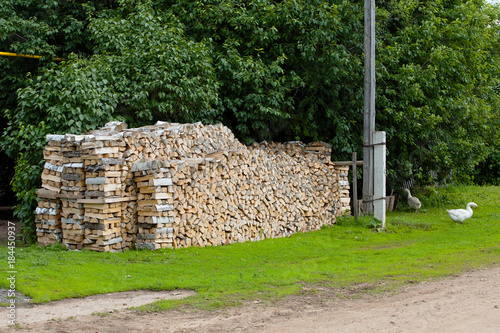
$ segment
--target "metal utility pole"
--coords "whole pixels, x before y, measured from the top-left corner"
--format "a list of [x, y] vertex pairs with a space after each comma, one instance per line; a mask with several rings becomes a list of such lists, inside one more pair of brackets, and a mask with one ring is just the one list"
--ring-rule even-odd
[[375, 39], [375, 0], [364, 0], [364, 27], [365, 31], [364, 38], [364, 51], [365, 55], [364, 60], [364, 115], [363, 138], [363, 194], [363, 202], [365, 214], [371, 214], [373, 210], [374, 178], [373, 132], [375, 131]]

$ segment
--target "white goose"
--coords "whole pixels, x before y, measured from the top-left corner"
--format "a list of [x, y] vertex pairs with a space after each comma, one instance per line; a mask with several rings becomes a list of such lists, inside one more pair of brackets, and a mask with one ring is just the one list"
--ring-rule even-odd
[[473, 213], [472, 209], [471, 208], [472, 206], [475, 210], [477, 208], [477, 204], [473, 202], [469, 202], [466, 207], [466, 209], [461, 209], [447, 210], [448, 213], [450, 217], [453, 221], [462, 223], [463, 221], [472, 217]]
[[408, 188], [407, 190], [405, 187], [404, 191], [408, 196], [407, 201], [409, 206], [417, 212], [421, 207], [421, 203], [419, 199], [415, 197], [412, 197], [410, 192]]

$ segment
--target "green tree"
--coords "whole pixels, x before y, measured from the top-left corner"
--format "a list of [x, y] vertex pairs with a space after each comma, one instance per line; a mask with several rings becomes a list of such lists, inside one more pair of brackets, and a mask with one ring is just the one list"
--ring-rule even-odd
[[[322, 140], [332, 144], [334, 160], [348, 159], [353, 151], [362, 152], [363, 92], [363, 1], [333, 0], [185, 0], [55, 1], [7, 0], [0, 4], [0, 43], [3, 51], [42, 55], [41, 60], [0, 57], [0, 67], [6, 75], [0, 79], [2, 116], [7, 120], [0, 147], [17, 165], [12, 183], [20, 203], [17, 213], [27, 226], [32, 226], [36, 187], [40, 186], [41, 156], [45, 135], [51, 133], [82, 133], [112, 120], [124, 120], [132, 126], [149, 124], [157, 120], [223, 122], [246, 144], [256, 140]], [[386, 131], [388, 139], [388, 170], [394, 187], [403, 179], [413, 178], [423, 183], [431, 181], [431, 175], [437, 175], [440, 180], [451, 180], [466, 176], [499, 145], [499, 9], [485, 4], [484, 0], [440, 0], [434, 1], [388, 0], [377, 2], [377, 129]], [[55, 61], [54, 57], [65, 58], [62, 62]]]
[[[363, 1], [247, 1], [235, 0], [213, 1], [174, 1], [162, 0], [163, 10], [171, 11], [188, 27], [186, 31], [195, 39], [210, 39], [214, 51], [218, 78], [220, 82], [226, 122], [233, 125], [239, 137], [250, 139], [276, 137], [281, 140], [323, 140], [331, 143], [337, 159], [348, 159], [352, 151], [362, 152], [363, 93]], [[452, 179], [471, 172], [477, 163], [485, 158], [498, 141], [498, 93], [493, 89], [498, 79], [498, 10], [480, 1], [377, 1], [377, 129], [387, 131], [390, 146], [388, 160], [390, 176], [394, 184], [411, 177], [425, 183], [431, 180], [431, 171], [441, 180]], [[247, 79], [263, 72], [266, 78], [275, 78], [273, 85]], [[276, 112], [260, 113], [268, 104], [275, 108]], [[247, 75], [243, 74], [245, 68], [251, 68]]]
[[287, 1], [277, 2], [268, 0], [250, 1], [233, 0], [213, 1], [173, 1], [163, 0], [157, 4], [164, 10], [173, 12], [186, 26], [186, 32], [193, 39], [209, 41], [215, 55], [214, 60], [217, 78], [221, 83], [221, 93], [225, 122], [245, 141], [268, 139], [287, 140], [323, 140], [332, 142], [337, 152], [350, 152], [359, 134], [350, 130], [362, 119], [363, 45], [363, 12], [362, 3], [345, 1]]
[[412, 178], [423, 181], [428, 180], [430, 170], [434, 171], [439, 178], [450, 180], [464, 174], [470, 174], [478, 162], [482, 161], [498, 142], [499, 95], [493, 89], [498, 78], [499, 59], [498, 54], [498, 10], [485, 6], [484, 1], [390, 1], [378, 8], [379, 32], [377, 78], [377, 103], [379, 128], [387, 130], [391, 156], [388, 160], [393, 177]]
[[[43, 144], [45, 135], [58, 126], [49, 121], [47, 126], [45, 121], [49, 119], [45, 109], [41, 115], [36, 106], [30, 105], [30, 102], [22, 99], [28, 97], [37, 84], [43, 86], [41, 77], [57, 72], [53, 67], [58, 65], [54, 57], [67, 57], [70, 53], [81, 54], [89, 54], [89, 45], [84, 33], [87, 22], [86, 12], [88, 8], [103, 8], [100, 1], [71, 1], [5, 0], [0, 3], [0, 51], [31, 55], [40, 55], [41, 59], [10, 57], [0, 57], [0, 66], [2, 74], [0, 78], [0, 103], [2, 126], [2, 139], [0, 147], [7, 158], [2, 158], [2, 162], [9, 170], [15, 161], [15, 176], [9, 180], [16, 195], [18, 204], [16, 213], [26, 229], [26, 233], [33, 238], [34, 232], [33, 214], [36, 203], [36, 190], [40, 183]], [[55, 91], [51, 92], [41, 89], [48, 94], [46, 101], [58, 104], [53, 98]], [[48, 105], [40, 98], [40, 107]], [[53, 85], [52, 89], [60, 89]], [[11, 176], [9, 171], [6, 175]]]
[[[10, 157], [16, 159], [16, 167], [12, 185], [20, 203], [17, 210], [17, 215], [28, 229], [28, 234], [33, 234], [33, 216], [36, 203], [36, 190], [40, 185], [43, 158], [42, 152], [46, 134], [55, 133], [83, 133], [112, 120], [124, 120], [134, 126], [142, 126], [158, 119], [188, 122], [199, 120], [210, 122], [217, 120], [217, 107], [219, 100], [212, 62], [207, 48], [201, 43], [187, 40], [183, 36], [182, 25], [171, 16], [164, 16], [154, 12], [148, 4], [122, 2], [122, 7], [97, 10], [88, 3], [80, 9], [88, 14], [85, 24], [85, 42], [92, 47], [88, 54], [68, 54], [65, 61], [48, 65], [25, 77], [17, 90], [17, 101], [11, 108], [5, 108], [3, 114], [7, 121], [2, 137], [1, 149]], [[49, 23], [59, 24], [42, 2], [38, 9], [47, 11], [48, 21], [46, 30], [51, 30]], [[36, 48], [30, 50], [11, 47], [15, 52], [34, 55]], [[47, 49], [56, 49], [47, 41]], [[57, 55], [54, 50], [47, 58]]]

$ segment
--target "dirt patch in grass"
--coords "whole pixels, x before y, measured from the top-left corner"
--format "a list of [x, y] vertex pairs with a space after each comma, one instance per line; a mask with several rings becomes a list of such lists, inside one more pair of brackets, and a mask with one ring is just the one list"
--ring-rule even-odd
[[[15, 313], [17, 323], [23, 326], [29, 327], [31, 325], [46, 322], [56, 322], [82, 316], [105, 317], [120, 310], [152, 303], [159, 300], [178, 299], [186, 297], [195, 294], [195, 292], [185, 290], [163, 291], [139, 290], [96, 295], [80, 298], [73, 298], [41, 304], [33, 304], [29, 303], [29, 299], [15, 303], [16, 309]], [[10, 310], [5, 306], [0, 309], [0, 318], [7, 318]], [[0, 320], [0, 328], [8, 326], [8, 319]]]
[[[475, 271], [441, 280], [419, 283], [409, 283], [395, 292], [384, 294], [359, 293], [354, 297], [340, 298], [337, 291], [306, 286], [302, 293], [271, 304], [259, 300], [247, 302], [244, 306], [215, 311], [169, 311], [146, 313], [123, 308], [138, 305], [139, 295], [132, 293], [122, 293], [94, 296], [87, 299], [71, 299], [18, 309], [18, 326], [7, 328], [7, 332], [18, 332], [25, 329], [34, 332], [148, 332], [271, 332], [326, 332], [349, 333], [374, 331], [387, 332], [500, 332], [500, 266]], [[183, 297], [187, 295], [182, 291], [172, 291], [170, 296]], [[360, 291], [373, 286], [360, 285], [356, 288]], [[66, 316], [61, 315], [56, 309], [65, 309]], [[107, 302], [105, 307], [98, 307], [100, 301]], [[5, 310], [0, 316], [5, 319]]]

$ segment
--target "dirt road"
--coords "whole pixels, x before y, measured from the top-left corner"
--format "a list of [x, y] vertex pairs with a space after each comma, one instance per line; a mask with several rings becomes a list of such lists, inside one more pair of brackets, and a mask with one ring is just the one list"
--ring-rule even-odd
[[[76, 300], [65, 300], [35, 307], [17, 309], [19, 326], [32, 332], [199, 332], [288, 332], [334, 332], [338, 333], [373, 332], [428, 332], [485, 333], [500, 332], [500, 267], [471, 272], [460, 276], [437, 281], [410, 285], [392, 295], [364, 296], [357, 299], [339, 299], [328, 292], [312, 295], [295, 296], [271, 305], [258, 302], [254, 302], [243, 307], [214, 312], [188, 312], [172, 311], [157, 313], [140, 313], [125, 309], [116, 310], [121, 307], [134, 305], [134, 298], [129, 293], [126, 300], [121, 299], [119, 295], [94, 296], [91, 302], [80, 301], [78, 306], [73, 305]], [[19, 332], [19, 328], [7, 328], [4, 321], [0, 326], [0, 331]], [[188, 296], [182, 291], [178, 291], [176, 297]], [[3, 319], [7, 316], [4, 308], [1, 313]], [[105, 307], [97, 307], [101, 303], [107, 303]], [[63, 313], [60, 309], [72, 309]], [[136, 301], [142, 298], [136, 296]]]

